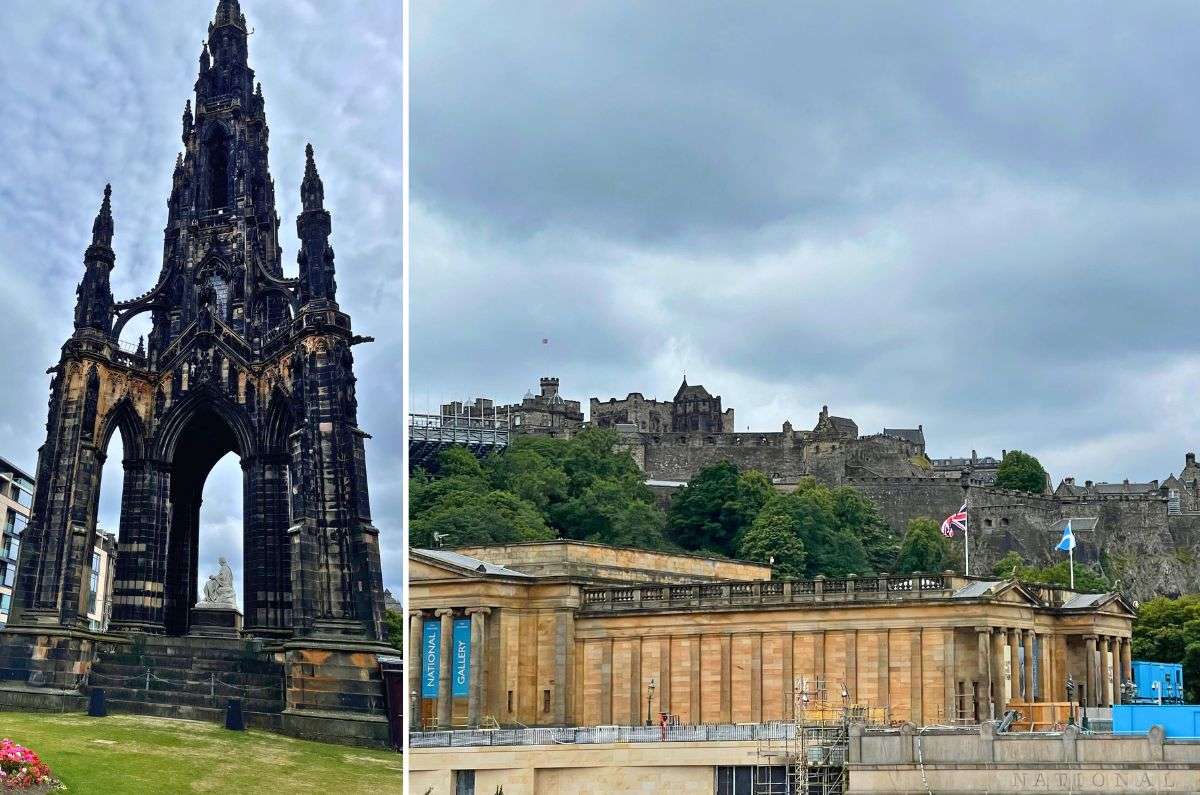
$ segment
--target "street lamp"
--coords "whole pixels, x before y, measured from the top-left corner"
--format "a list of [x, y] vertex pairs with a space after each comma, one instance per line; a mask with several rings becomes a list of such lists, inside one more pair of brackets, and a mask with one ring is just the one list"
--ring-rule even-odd
[[649, 682], [647, 696], [647, 713], [646, 726], [653, 726], [652, 717], [652, 703], [653, 693], [656, 687], [656, 681], [653, 677]]

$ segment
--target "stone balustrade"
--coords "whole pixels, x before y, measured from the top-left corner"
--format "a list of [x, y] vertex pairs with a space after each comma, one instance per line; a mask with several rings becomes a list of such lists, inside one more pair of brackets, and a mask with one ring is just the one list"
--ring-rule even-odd
[[658, 610], [683, 607], [758, 606], [795, 603], [877, 601], [947, 598], [973, 579], [945, 573], [939, 574], [887, 575], [839, 578], [818, 577], [810, 580], [753, 581], [679, 585], [649, 585], [593, 589], [583, 589], [581, 611], [583, 615], [642, 610]]

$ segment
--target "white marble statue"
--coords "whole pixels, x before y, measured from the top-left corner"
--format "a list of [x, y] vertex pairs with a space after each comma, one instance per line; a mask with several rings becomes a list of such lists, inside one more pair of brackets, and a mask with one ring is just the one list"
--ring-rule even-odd
[[233, 581], [233, 573], [225, 558], [221, 557], [219, 561], [219, 569], [217, 574], [209, 576], [208, 582], [204, 585], [204, 597], [198, 606], [222, 607], [236, 607], [236, 599]]

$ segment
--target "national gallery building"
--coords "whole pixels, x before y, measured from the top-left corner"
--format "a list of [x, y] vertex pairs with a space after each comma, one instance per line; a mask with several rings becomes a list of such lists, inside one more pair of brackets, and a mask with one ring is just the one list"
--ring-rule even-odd
[[737, 561], [559, 541], [448, 550], [412, 549], [409, 557], [411, 633], [417, 664], [410, 666], [413, 728], [639, 725], [647, 723], [729, 724], [791, 721], [800, 699], [840, 700], [881, 710], [888, 722], [918, 725], [973, 724], [1002, 715], [1008, 702], [1062, 702], [1072, 700], [1099, 707], [1120, 703], [1122, 683], [1131, 679], [1132, 608], [1118, 594], [1088, 594], [1000, 579], [941, 574], [776, 581], [767, 566]]

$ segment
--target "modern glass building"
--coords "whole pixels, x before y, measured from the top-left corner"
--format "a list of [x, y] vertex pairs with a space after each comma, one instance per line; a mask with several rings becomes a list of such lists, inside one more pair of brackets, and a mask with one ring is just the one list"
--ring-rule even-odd
[[32, 503], [34, 483], [30, 475], [4, 458], [0, 458], [0, 627], [6, 623], [11, 609], [13, 588], [15, 584], [17, 562], [22, 532], [28, 523]]

